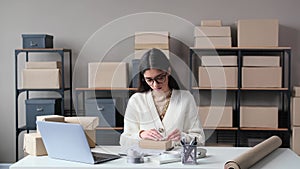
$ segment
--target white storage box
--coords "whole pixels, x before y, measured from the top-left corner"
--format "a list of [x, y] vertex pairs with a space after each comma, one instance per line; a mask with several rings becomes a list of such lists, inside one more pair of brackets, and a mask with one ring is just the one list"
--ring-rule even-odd
[[135, 33], [135, 49], [147, 49], [154, 48], [165, 49], [169, 49], [169, 32], [139, 32]]
[[62, 87], [61, 82], [61, 74], [59, 69], [24, 69], [22, 72], [22, 84], [23, 84], [22, 88], [25, 89], [58, 89]]
[[232, 46], [231, 43], [232, 43], [231, 41], [231, 37], [196, 37], [195, 40], [195, 48], [214, 48], [227, 47], [227, 48]]
[[62, 65], [61, 62], [58, 61], [54, 62], [37, 62], [29, 61], [31, 62], [26, 62], [25, 65], [25, 69], [61, 69]]
[[238, 68], [236, 67], [199, 67], [199, 87], [221, 88], [233, 88], [237, 87], [237, 74]]
[[226, 55], [228, 56], [201, 56], [201, 66], [237, 66], [237, 56], [232, 56]]
[[265, 67], [279, 67], [280, 65], [280, 57], [278, 56], [243, 56], [243, 66], [247, 66], [252, 67], [250, 66]]
[[201, 26], [206, 27], [204, 26], [211, 27], [216, 26], [214, 27], [220, 26], [218, 27], [222, 26], [221, 20], [201, 20]]
[[196, 26], [194, 30], [194, 36], [197, 37], [204, 37], [202, 36], [207, 37], [205, 36], [212, 37], [231, 37], [231, 30], [229, 26], [217, 27], [208, 27]]

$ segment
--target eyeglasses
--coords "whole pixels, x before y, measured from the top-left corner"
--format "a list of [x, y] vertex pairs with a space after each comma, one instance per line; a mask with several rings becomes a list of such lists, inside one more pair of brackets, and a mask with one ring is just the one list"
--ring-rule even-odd
[[153, 85], [154, 84], [154, 80], [157, 84], [161, 84], [165, 82], [166, 81], [166, 77], [168, 73], [163, 73], [161, 74], [160, 74], [153, 78], [154, 79], [147, 77], [145, 77], [145, 80], [148, 85]]

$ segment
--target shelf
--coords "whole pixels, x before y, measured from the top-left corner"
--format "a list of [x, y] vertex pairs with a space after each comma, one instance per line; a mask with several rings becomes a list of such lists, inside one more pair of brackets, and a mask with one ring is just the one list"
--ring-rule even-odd
[[96, 130], [123, 130], [123, 127], [97, 127]]
[[240, 130], [247, 131], [288, 131], [288, 128], [271, 128], [257, 127], [258, 128], [253, 127], [249, 128], [242, 127], [241, 129], [240, 127]]
[[217, 88], [203, 87], [192, 87], [193, 90], [238, 90], [238, 88]]
[[71, 50], [72, 49], [58, 48], [25, 48], [21, 49], [16, 49], [16, 51], [21, 52], [55, 52], [59, 51], [70, 52]]
[[211, 127], [205, 127], [202, 129], [207, 130], [227, 130], [236, 131], [239, 129], [236, 127], [219, 127], [215, 128]]
[[74, 90], [79, 91], [98, 91], [96, 90], [109, 91], [113, 90], [118, 91], [135, 91], [138, 89], [136, 88], [111, 88], [101, 87], [98, 87], [94, 88], [77, 88]]
[[28, 91], [53, 91], [66, 90], [70, 90], [70, 88], [63, 88], [65, 89], [62, 88], [58, 89], [16, 89], [21, 92]]
[[197, 49], [202, 50], [289, 50], [292, 48], [290, 47], [225, 47], [209, 48], [200, 48], [192, 47], [189, 49], [195, 50], [199, 50]]
[[258, 91], [287, 91], [290, 89], [286, 88], [241, 88], [241, 90], [245, 90], [246, 92], [246, 90], [253, 91], [253, 90]]

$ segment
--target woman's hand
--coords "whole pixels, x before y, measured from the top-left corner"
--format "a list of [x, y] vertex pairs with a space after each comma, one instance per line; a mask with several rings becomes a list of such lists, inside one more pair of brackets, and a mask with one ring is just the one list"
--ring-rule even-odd
[[164, 139], [163, 138], [163, 136], [155, 129], [151, 129], [149, 130], [145, 130], [140, 132], [140, 137], [143, 139], [156, 140], [156, 141]]
[[174, 131], [169, 134], [171, 135], [168, 135], [167, 140], [178, 141], [182, 140], [181, 139], [181, 131], [177, 129], [174, 130]]

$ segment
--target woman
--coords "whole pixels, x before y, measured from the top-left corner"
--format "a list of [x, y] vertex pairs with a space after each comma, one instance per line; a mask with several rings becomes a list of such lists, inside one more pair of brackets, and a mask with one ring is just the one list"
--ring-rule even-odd
[[162, 51], [158, 49], [152, 49], [145, 53], [140, 62], [139, 84], [138, 91], [130, 97], [126, 110], [124, 120], [124, 131], [120, 138], [120, 142], [121, 146], [130, 146], [138, 143], [138, 141], [142, 139], [157, 140], [171, 140], [177, 145], [184, 136], [185, 141], [190, 141], [196, 137], [198, 145], [204, 145], [205, 139], [204, 133], [200, 123], [197, 107], [193, 97], [189, 91], [184, 90], [180, 90], [180, 83], [176, 82], [177, 77], [174, 71], [172, 71], [169, 61]]

